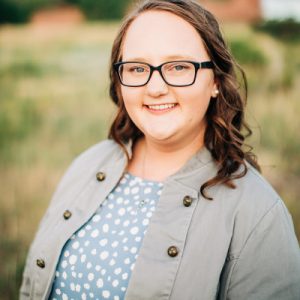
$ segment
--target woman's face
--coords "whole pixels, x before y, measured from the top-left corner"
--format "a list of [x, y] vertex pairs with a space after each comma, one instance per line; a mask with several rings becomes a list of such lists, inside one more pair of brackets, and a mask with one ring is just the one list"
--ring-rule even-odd
[[[158, 72], [154, 71], [150, 80], [145, 86], [137, 87], [131, 87], [121, 86], [121, 91], [126, 109], [131, 119], [144, 134], [146, 139], [161, 143], [186, 144], [197, 139], [202, 141], [206, 125], [205, 116], [211, 97], [215, 94], [216, 87], [212, 69], [199, 69], [197, 73], [196, 81], [193, 85], [184, 87], [175, 87], [167, 85], [163, 80]], [[129, 27], [123, 41], [122, 56], [122, 61], [134, 61], [145, 62], [157, 66], [167, 61], [186, 60], [201, 62], [210, 60], [203, 43], [197, 31], [185, 20], [171, 13], [163, 11], [148, 11], [138, 16]]]

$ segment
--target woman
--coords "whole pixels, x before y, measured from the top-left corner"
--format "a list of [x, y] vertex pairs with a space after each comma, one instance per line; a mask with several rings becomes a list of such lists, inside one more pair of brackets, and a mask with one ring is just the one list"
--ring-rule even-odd
[[214, 17], [194, 1], [150, 0], [140, 4], [125, 20], [113, 44], [110, 75], [111, 80], [110, 93], [112, 100], [117, 104], [118, 112], [110, 130], [109, 139], [92, 147], [75, 160], [61, 181], [31, 246], [25, 268], [20, 295], [21, 299], [172, 299], [177, 300], [188, 299], [300, 299], [300, 261], [298, 245], [290, 215], [282, 201], [257, 171], [258, 166], [251, 153], [244, 150], [245, 129], [250, 132], [244, 121], [244, 101], [236, 78], [234, 61], [224, 42]]

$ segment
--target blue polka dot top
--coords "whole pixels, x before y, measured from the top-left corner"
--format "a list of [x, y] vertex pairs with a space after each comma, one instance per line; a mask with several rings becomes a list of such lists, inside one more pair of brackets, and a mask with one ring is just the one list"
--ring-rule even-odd
[[66, 242], [57, 265], [54, 281], [49, 299], [83, 299], [107, 299], [120, 300], [124, 298], [130, 277], [144, 236], [151, 217], [154, 211], [162, 190], [163, 184], [158, 182], [150, 181], [125, 173], [119, 183], [109, 195], [91, 218]]

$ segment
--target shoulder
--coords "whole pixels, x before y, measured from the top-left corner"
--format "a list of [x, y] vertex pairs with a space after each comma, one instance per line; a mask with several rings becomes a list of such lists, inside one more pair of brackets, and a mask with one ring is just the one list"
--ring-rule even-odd
[[235, 188], [230, 188], [224, 185], [220, 185], [215, 191], [215, 195], [214, 199], [223, 203], [228, 209], [230, 214], [235, 218], [242, 218], [244, 224], [248, 220], [253, 222], [252, 226], [257, 222], [275, 205], [283, 201], [269, 182], [253, 167], [247, 163], [247, 173], [242, 177], [233, 181]]
[[248, 166], [247, 174], [242, 178], [235, 180], [236, 189], [223, 189], [223, 198], [231, 203], [232, 213], [232, 233], [233, 231], [231, 255], [237, 256], [250, 238], [254, 234], [267, 231], [268, 235], [272, 235], [272, 232], [278, 228], [285, 227], [287, 236], [288, 234], [293, 240], [295, 236], [293, 224], [291, 216], [283, 201], [267, 180], [251, 166]]
[[77, 156], [72, 162], [69, 167], [65, 173], [64, 177], [66, 177], [73, 174], [80, 173], [90, 170], [96, 168], [100, 166], [105, 162], [110, 159], [117, 159], [121, 157], [122, 151], [119, 145], [112, 140], [104, 140], [90, 147]]
[[245, 210], [249, 213], [257, 213], [258, 217], [262, 215], [275, 205], [282, 201], [280, 197], [269, 182], [253, 167], [247, 163], [247, 172], [245, 176], [234, 181], [236, 188], [234, 189], [229, 189], [224, 193], [230, 194], [232, 199], [236, 200], [237, 209], [241, 210]]
[[52, 204], [58, 200], [55, 199], [62, 198], [59, 196], [71, 193], [74, 194], [88, 183], [95, 175], [105, 164], [115, 162], [121, 159], [125, 159], [125, 155], [121, 147], [117, 143], [112, 140], [104, 140], [90, 147], [77, 156], [72, 162], [68, 168], [65, 172], [60, 181], [52, 198]]
[[[237, 189], [226, 192], [236, 196], [228, 200], [234, 201], [236, 205], [234, 210], [231, 235], [226, 267], [226, 274], [221, 282], [221, 286], [220, 290], [226, 294], [228, 298], [240, 299], [244, 295], [248, 295], [247, 299], [293, 299], [299, 291], [300, 262], [299, 247], [294, 228], [291, 216], [283, 201], [263, 176], [256, 171], [253, 167], [249, 166], [247, 174], [243, 177], [235, 181]], [[290, 275], [288, 276], [281, 276], [282, 273]]]
[[100, 142], [90, 147], [77, 156], [72, 162], [69, 167], [65, 175], [76, 172], [81, 171], [92, 169], [98, 166], [100, 166], [104, 163], [111, 160], [116, 160], [120, 159], [124, 157], [124, 153], [120, 146], [116, 142], [112, 140], [107, 139]]
[[104, 160], [104, 162], [107, 158], [107, 157], [112, 155], [117, 154], [121, 155], [121, 149], [120, 147], [115, 141], [107, 139], [100, 142], [90, 147], [77, 156], [72, 163], [72, 165], [76, 165], [85, 164], [91, 161], [95, 162], [96, 161], [100, 161]]

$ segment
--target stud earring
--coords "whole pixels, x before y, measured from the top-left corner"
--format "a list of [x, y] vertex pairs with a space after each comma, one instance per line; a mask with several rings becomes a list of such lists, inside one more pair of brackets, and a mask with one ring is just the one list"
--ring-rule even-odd
[[219, 92], [220, 91], [216, 89], [214, 92], [214, 98], [216, 98], [218, 96]]

